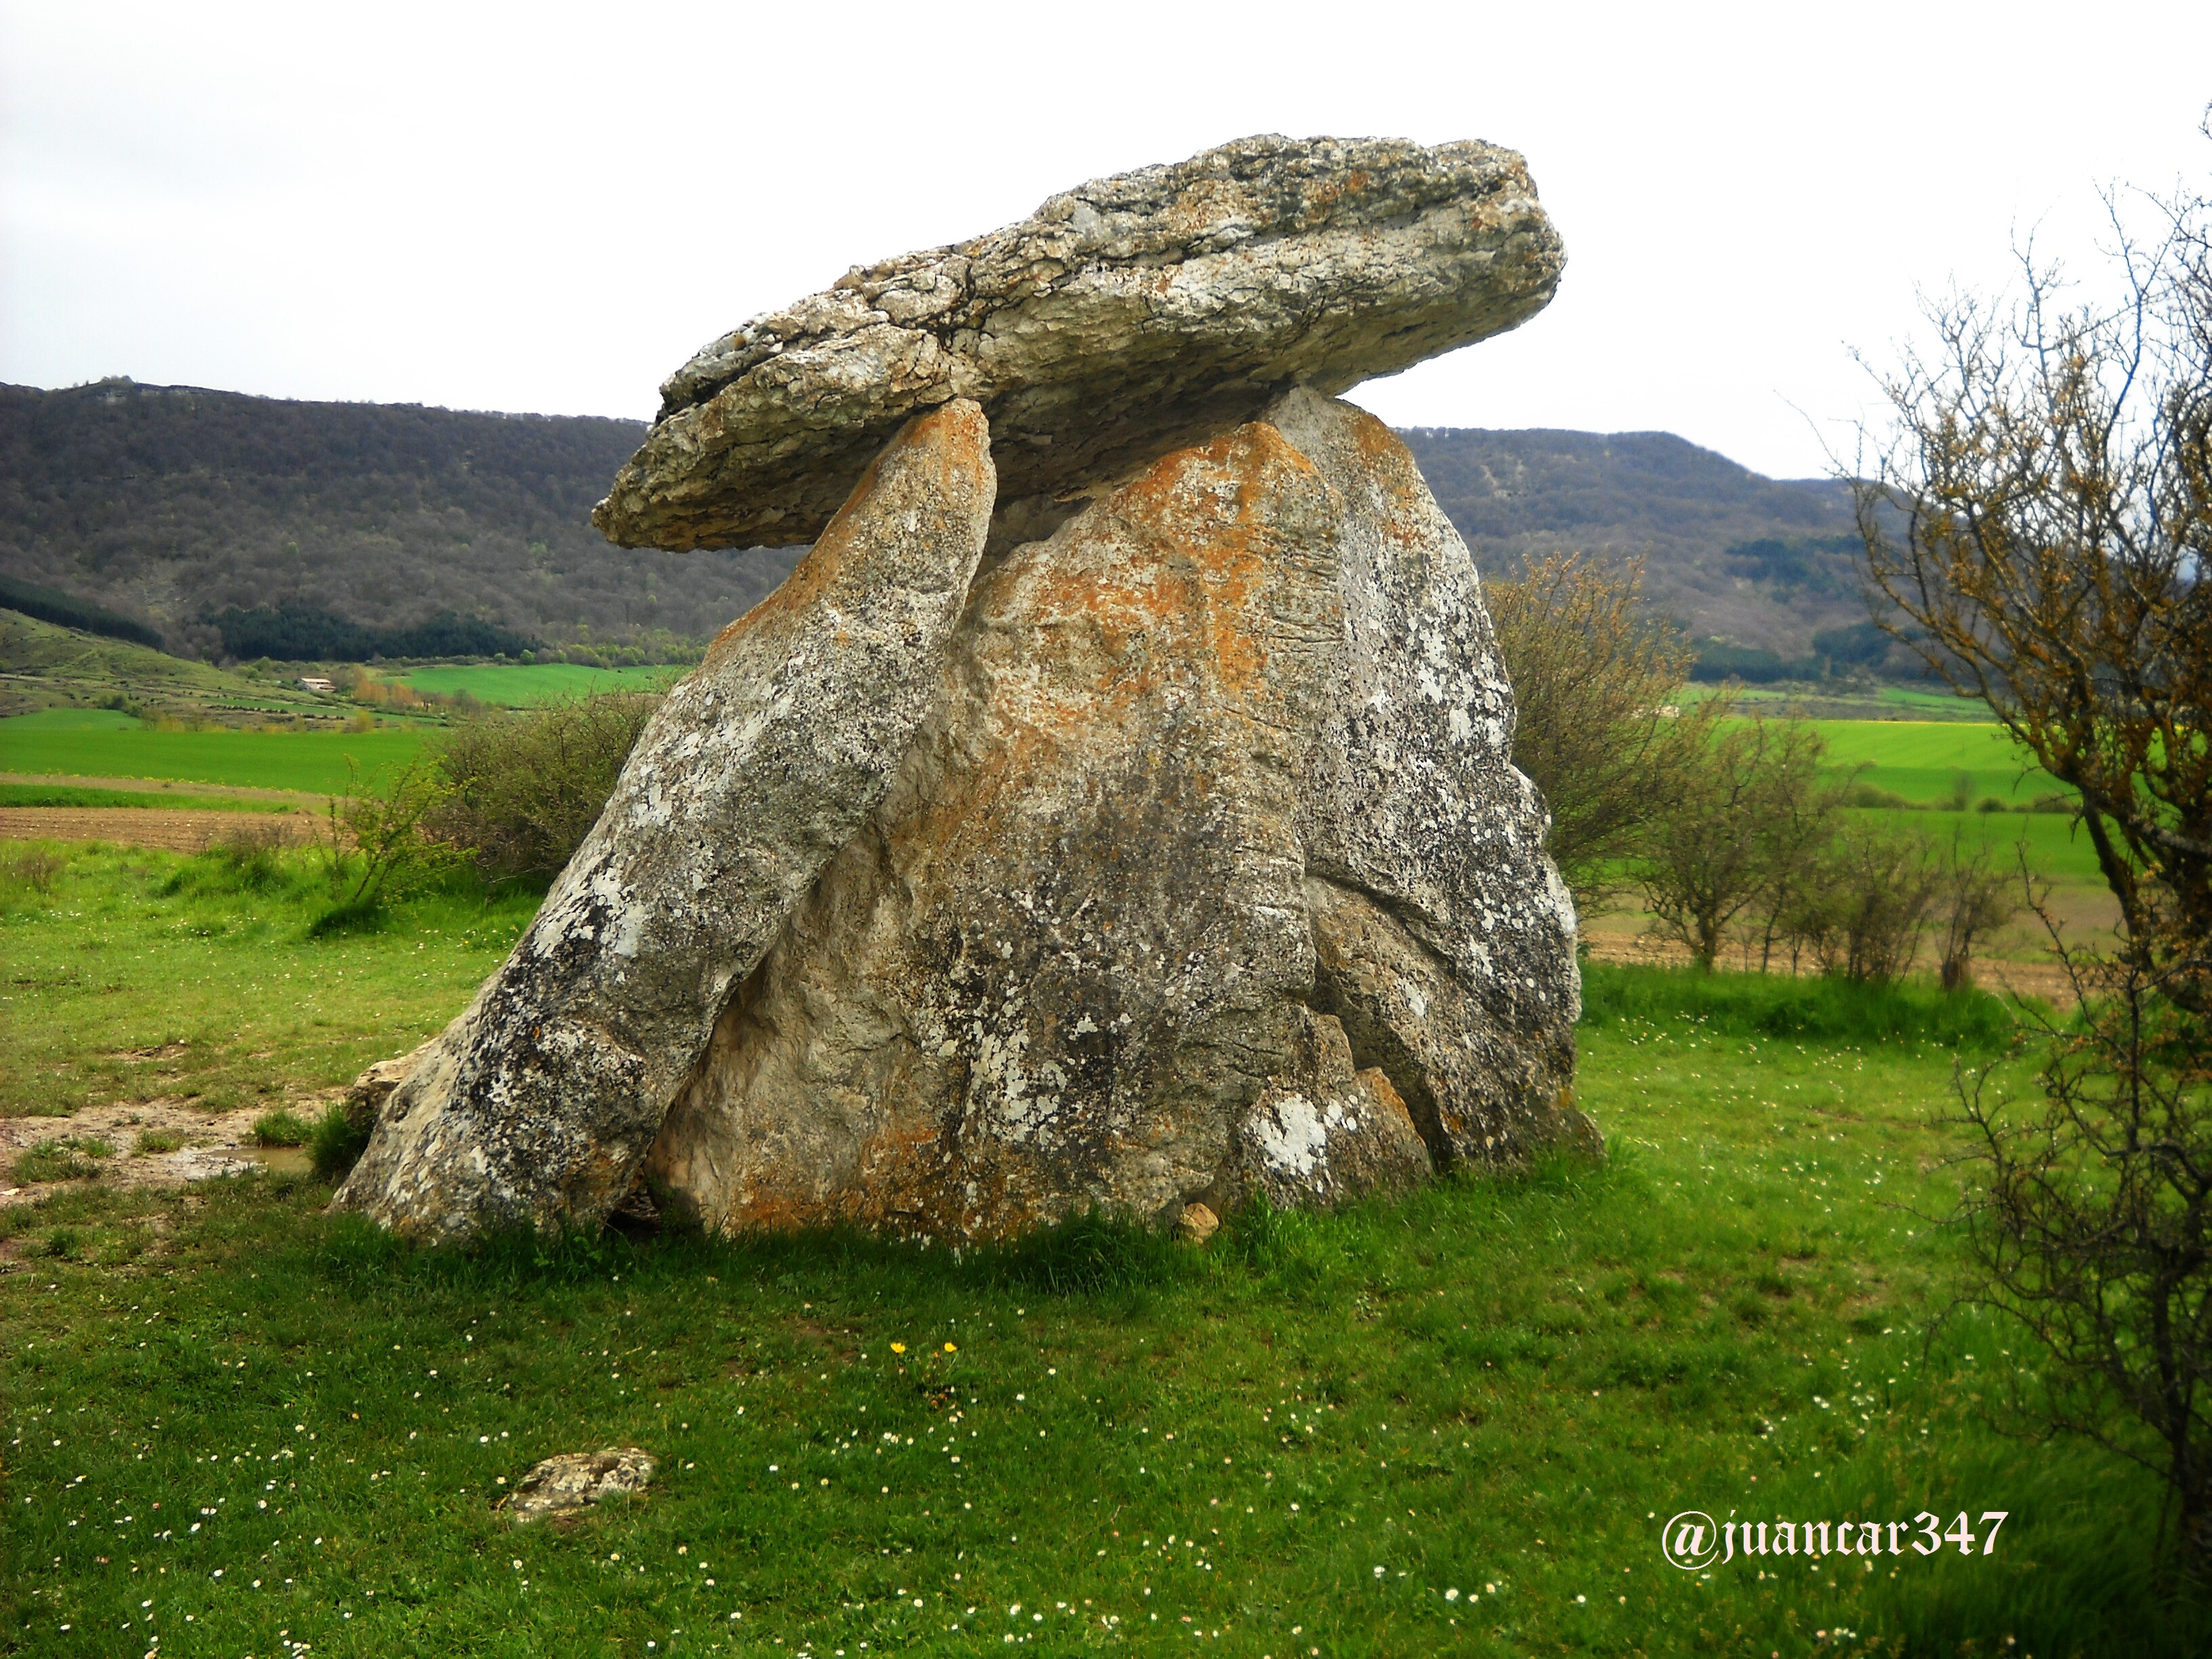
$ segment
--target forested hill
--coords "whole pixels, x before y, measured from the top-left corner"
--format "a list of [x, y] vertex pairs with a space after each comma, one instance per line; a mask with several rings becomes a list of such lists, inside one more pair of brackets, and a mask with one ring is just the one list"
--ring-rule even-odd
[[[222, 628], [290, 631], [329, 645], [388, 640], [434, 645], [452, 635], [453, 618], [492, 624], [498, 642], [623, 642], [647, 648], [708, 637], [777, 584], [793, 562], [789, 551], [673, 555], [613, 549], [588, 524], [589, 509], [644, 433], [641, 422], [462, 412], [411, 405], [295, 402], [114, 380], [60, 391], [0, 386], [0, 573], [152, 622], [173, 648], [210, 656], [222, 653]], [[346, 656], [356, 652], [307, 648], [301, 657]]]
[[[173, 649], [213, 657], [488, 654], [527, 645], [659, 656], [707, 638], [772, 588], [796, 558], [793, 550], [675, 555], [614, 549], [588, 525], [588, 511], [645, 430], [634, 421], [459, 412], [418, 406], [294, 402], [116, 380], [60, 391], [0, 386], [0, 574], [19, 596], [39, 589], [58, 613], [76, 600], [152, 629]], [[1669, 434], [1422, 428], [1404, 434], [1486, 572], [1509, 571], [1522, 557], [1564, 548], [1646, 556], [1652, 597], [1697, 635], [1800, 657], [1816, 630], [1861, 622], [1847, 493], [1836, 483], [1772, 482]]]
[[1774, 481], [1664, 432], [1601, 434], [1570, 431], [1416, 428], [1402, 432], [1435, 493], [1486, 574], [1512, 570], [1523, 559], [1560, 550], [1644, 557], [1649, 597], [1699, 639], [1715, 638], [1796, 659], [1809, 651], [1814, 632], [1866, 623], [1858, 574], [1861, 556], [1848, 487], [1832, 480]]

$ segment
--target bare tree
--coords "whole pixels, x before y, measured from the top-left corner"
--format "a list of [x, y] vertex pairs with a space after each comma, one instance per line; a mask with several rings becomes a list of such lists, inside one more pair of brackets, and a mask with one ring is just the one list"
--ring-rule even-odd
[[2099, 952], [2061, 949], [2084, 1006], [2078, 1022], [2052, 1034], [2035, 1098], [2018, 1101], [1986, 1085], [1963, 1091], [1978, 1167], [1961, 1217], [1980, 1273], [1977, 1295], [2019, 1319], [2045, 1349], [2035, 1402], [2048, 1425], [2086, 1433], [2157, 1470], [2169, 1484], [2185, 1571], [2212, 1579], [2212, 201], [2201, 193], [2163, 204], [2155, 236], [2130, 235], [2127, 201], [2110, 200], [2116, 246], [2111, 302], [2072, 302], [2057, 272], [2024, 252], [2021, 299], [2009, 306], [1964, 296], [1931, 307], [1935, 348], [1905, 358], [1886, 385], [1896, 425], [1857, 495], [1878, 614], [1943, 680], [1977, 699], [2078, 798], [2080, 820], [2122, 917], [2114, 945]]
[[1630, 880], [1624, 861], [1673, 798], [1682, 766], [1696, 753], [1719, 709], [1710, 704], [1684, 711], [1677, 702], [1695, 655], [1680, 630], [1650, 617], [1642, 601], [1640, 563], [1607, 568], [1577, 555], [1559, 555], [1533, 562], [1520, 578], [1488, 583], [1489, 605], [1518, 709], [1513, 760], [1541, 790], [1553, 818], [1548, 848], [1580, 908], [1587, 912]]
[[1901, 979], [1910, 970], [1943, 875], [1930, 842], [1919, 832], [1899, 831], [1862, 818], [1849, 820], [1814, 853], [1787, 926], [1810, 949], [1824, 971], [1862, 983]]
[[[1948, 854], [1942, 863], [1935, 903], [1945, 934], [1938, 974], [1945, 992], [1962, 992], [1973, 988], [1972, 959], [1976, 947], [2013, 920], [2022, 908], [2024, 875], [1996, 865], [1987, 842], [1967, 848], [1964, 830], [1954, 827]], [[2020, 849], [2024, 866], [2026, 843]]]
[[1816, 817], [1824, 743], [1816, 729], [1804, 720], [1756, 718], [1729, 720], [1700, 734], [1703, 740], [1677, 774], [1672, 797], [1648, 836], [1638, 870], [1656, 931], [1687, 946], [1698, 965], [1712, 969], [1734, 922], [1790, 873], [1812, 839], [1801, 833], [1806, 820]]

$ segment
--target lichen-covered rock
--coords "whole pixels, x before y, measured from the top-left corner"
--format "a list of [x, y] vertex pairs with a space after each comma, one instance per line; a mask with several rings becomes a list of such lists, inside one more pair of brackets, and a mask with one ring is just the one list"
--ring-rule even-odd
[[1513, 713], [1470, 561], [1394, 436], [1360, 411], [1301, 392], [1224, 439], [1168, 457], [1042, 542], [1023, 546], [983, 575], [948, 657], [942, 702], [866, 830], [835, 861], [725, 1014], [700, 1073], [671, 1114], [648, 1165], [656, 1186], [711, 1225], [740, 1231], [844, 1222], [951, 1237], [1006, 1235], [1091, 1208], [1179, 1226], [1264, 1194], [1279, 1206], [1318, 1206], [1421, 1181], [1440, 1163], [1504, 1161], [1565, 1137], [1589, 1140], [1568, 1098], [1578, 1002], [1571, 909], [1541, 850], [1541, 803], [1509, 761]]
[[408, 1077], [435, 1042], [434, 1037], [404, 1054], [374, 1062], [356, 1077], [341, 1100], [341, 1108], [349, 1127], [358, 1132], [372, 1131], [390, 1097]]
[[599, 1503], [641, 1494], [650, 1484], [658, 1468], [658, 1460], [640, 1448], [609, 1446], [590, 1453], [562, 1454], [541, 1461], [519, 1480], [513, 1492], [499, 1504], [517, 1523], [569, 1517]]
[[1309, 878], [1304, 890], [1319, 965], [1314, 1006], [1340, 1021], [1358, 1064], [1386, 1072], [1433, 1152], [1443, 1161], [1488, 1162], [1519, 1157], [1563, 1135], [1587, 1143], [1595, 1137], [1570, 1103], [1579, 994], [1573, 906], [1543, 848], [1547, 818], [1533, 786], [1510, 763], [1515, 709], [1472, 560], [1401, 442], [1372, 415], [1301, 389], [1274, 404], [1267, 417], [1329, 482], [1345, 506], [1335, 540], [1346, 641], [1342, 673], [1307, 765], [1298, 823]]
[[1357, 1092], [1346, 1046], [1313, 1040], [1313, 957], [1301, 888], [1304, 863], [1295, 821], [1305, 759], [1343, 665], [1334, 538], [1341, 499], [1271, 426], [1253, 425], [1163, 461], [1045, 541], [1022, 547], [982, 575], [947, 664], [941, 703], [866, 831], [835, 861], [724, 1017], [700, 1075], [669, 1117], [648, 1169], [662, 1189], [717, 1227], [776, 1228], [843, 1221], [938, 1237], [1003, 1236], [1091, 1208], [1172, 1225], [1193, 1202], [1222, 1213], [1236, 1206], [1252, 1157], [1242, 1132], [1258, 1102], [1334, 1101]]
[[1260, 137], [1084, 185], [1046, 202], [1031, 218], [969, 241], [855, 269], [828, 290], [747, 324], [708, 346], [665, 384], [659, 420], [593, 516], [617, 543], [674, 549], [800, 543], [815, 537], [883, 439], [913, 411], [959, 396], [983, 403], [996, 439], [1001, 495], [1016, 520], [1049, 528], [1037, 499], [1066, 499], [1255, 416], [1282, 389], [1304, 385], [1329, 394], [1519, 325], [1549, 301], [1565, 257], [1519, 155], [1476, 142], [1426, 149], [1402, 141]]
[[1239, 1128], [1242, 1185], [1245, 1193], [1263, 1194], [1278, 1208], [1325, 1206], [1378, 1191], [1400, 1190], [1417, 1184], [1433, 1175], [1433, 1159], [1404, 1102], [1381, 1067], [1356, 1068], [1345, 1029], [1334, 1017], [1307, 1012], [1303, 1021], [1298, 1063], [1261, 1094]]
[[702, 666], [671, 692], [634, 748], [607, 807], [507, 963], [417, 1061], [383, 1107], [368, 1149], [333, 1202], [404, 1232], [437, 1239], [494, 1225], [584, 1221], [603, 1215], [629, 1188], [670, 1104], [698, 1060], [731, 989], [755, 968], [796, 902], [874, 808], [938, 692], [945, 650], [980, 557], [995, 495], [988, 423], [975, 404], [960, 399], [909, 422], [862, 477], [852, 497], [783, 586], [718, 637]]

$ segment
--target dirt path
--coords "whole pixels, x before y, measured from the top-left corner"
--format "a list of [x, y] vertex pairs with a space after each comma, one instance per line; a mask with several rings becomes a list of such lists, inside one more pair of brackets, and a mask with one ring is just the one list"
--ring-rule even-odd
[[320, 821], [310, 815], [215, 811], [166, 811], [157, 808], [88, 808], [0, 807], [0, 839], [93, 841], [198, 853], [225, 839], [264, 840], [277, 845], [301, 845], [312, 840]]

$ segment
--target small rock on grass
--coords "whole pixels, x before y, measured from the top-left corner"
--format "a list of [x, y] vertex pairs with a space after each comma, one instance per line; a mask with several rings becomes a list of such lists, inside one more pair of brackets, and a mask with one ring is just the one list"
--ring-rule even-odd
[[641, 1492], [650, 1483], [658, 1468], [658, 1459], [637, 1447], [605, 1447], [594, 1452], [562, 1454], [542, 1461], [532, 1468], [501, 1504], [518, 1523], [574, 1515], [608, 1498]]

